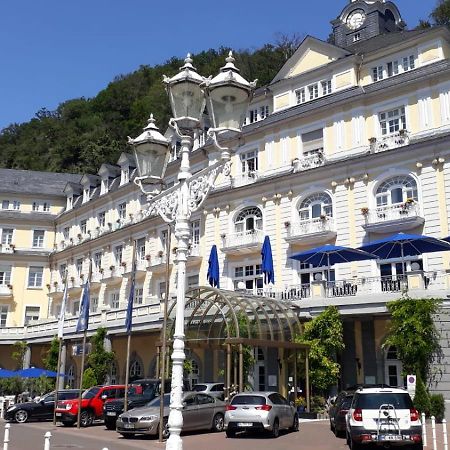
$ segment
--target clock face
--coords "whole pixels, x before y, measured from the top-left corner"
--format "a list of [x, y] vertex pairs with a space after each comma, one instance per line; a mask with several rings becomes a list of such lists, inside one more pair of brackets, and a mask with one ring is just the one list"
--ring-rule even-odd
[[347, 19], [347, 26], [351, 29], [357, 29], [357, 28], [361, 27], [364, 22], [366, 17], [364, 11], [360, 9], [357, 9], [350, 13]]

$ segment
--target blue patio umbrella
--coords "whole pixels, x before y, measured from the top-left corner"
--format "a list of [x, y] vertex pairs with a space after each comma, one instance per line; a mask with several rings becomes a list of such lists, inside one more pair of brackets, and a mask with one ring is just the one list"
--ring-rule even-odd
[[376, 241], [361, 246], [360, 249], [371, 253], [377, 256], [381, 259], [401, 258], [402, 264], [406, 256], [415, 256], [428, 253], [450, 250], [450, 243], [443, 240], [423, 235], [398, 233]]
[[0, 367], [0, 378], [10, 378], [16, 376], [17, 376], [17, 373], [15, 371], [11, 371], [6, 369], [1, 369]]
[[[56, 372], [48, 370], [41, 368], [31, 367], [31, 368], [19, 370], [15, 374], [23, 378], [38, 378], [42, 376], [56, 378], [57, 374]], [[64, 374], [60, 374], [60, 376], [64, 376]]]
[[290, 256], [291, 259], [294, 259], [302, 262], [311, 264], [316, 267], [321, 267], [326, 266], [328, 269], [328, 281], [330, 281], [329, 271], [331, 266], [340, 263], [345, 263], [355, 261], [360, 261], [370, 259], [377, 259], [377, 256], [362, 250], [328, 244], [308, 250]]
[[216, 244], [211, 247], [210, 255], [208, 262], [208, 268], [207, 275], [208, 283], [213, 287], [220, 288], [220, 274], [218, 257]]
[[270, 283], [275, 284], [274, 273], [273, 260], [270, 239], [267, 235], [265, 237], [261, 252], [262, 260], [262, 272], [264, 276], [264, 283], [266, 284]]

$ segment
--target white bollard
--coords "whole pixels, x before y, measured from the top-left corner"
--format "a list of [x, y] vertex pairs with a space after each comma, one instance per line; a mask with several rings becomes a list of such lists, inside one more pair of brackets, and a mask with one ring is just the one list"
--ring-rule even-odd
[[104, 448], [101, 450], [108, 450], [108, 448]]
[[433, 450], [437, 450], [436, 430], [435, 417], [433, 416], [431, 416], [432, 431], [433, 449]]
[[445, 417], [442, 422], [443, 431], [444, 449], [444, 450], [448, 450], [448, 446], [447, 431], [447, 423]]
[[44, 446], [44, 450], [50, 450], [50, 439], [52, 435], [50, 431], [47, 431], [45, 434], [44, 439], [45, 437]]
[[9, 439], [10, 425], [8, 422], [5, 426], [4, 439], [3, 450], [8, 450]]
[[426, 447], [427, 445], [427, 437], [426, 422], [426, 418], [425, 413], [423, 413], [421, 414], [422, 424], [422, 436], [423, 446]]

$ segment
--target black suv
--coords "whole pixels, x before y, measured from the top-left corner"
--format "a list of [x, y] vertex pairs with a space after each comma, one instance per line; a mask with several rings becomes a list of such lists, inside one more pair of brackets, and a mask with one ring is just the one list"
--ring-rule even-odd
[[[127, 410], [138, 407], [143, 406], [160, 394], [161, 380], [155, 379], [140, 379], [132, 382], [129, 389], [127, 401]], [[117, 418], [124, 410], [125, 398], [106, 401], [103, 407], [103, 414], [105, 425], [108, 430], [115, 430]], [[164, 392], [169, 393], [171, 389], [171, 381], [166, 379]]]

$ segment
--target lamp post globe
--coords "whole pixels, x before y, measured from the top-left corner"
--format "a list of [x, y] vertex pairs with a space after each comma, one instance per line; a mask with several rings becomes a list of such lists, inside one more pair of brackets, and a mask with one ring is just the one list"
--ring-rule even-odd
[[205, 97], [200, 85], [205, 82], [205, 78], [199, 75], [192, 63], [191, 55], [188, 54], [183, 65], [180, 69], [179, 73], [171, 78], [164, 76], [163, 79], [169, 98], [174, 119], [180, 128], [186, 130], [197, 127], [200, 123], [200, 119], [204, 112], [205, 106]]
[[222, 67], [220, 73], [212, 79], [207, 79], [204, 84], [207, 100], [207, 107], [212, 119], [215, 130], [220, 133], [221, 132], [229, 131], [237, 133], [241, 132], [247, 110], [253, 95], [257, 80], [253, 82], [249, 82], [242, 77], [239, 73], [239, 69], [234, 65], [235, 60], [230, 51], [226, 61], [226, 65]]

